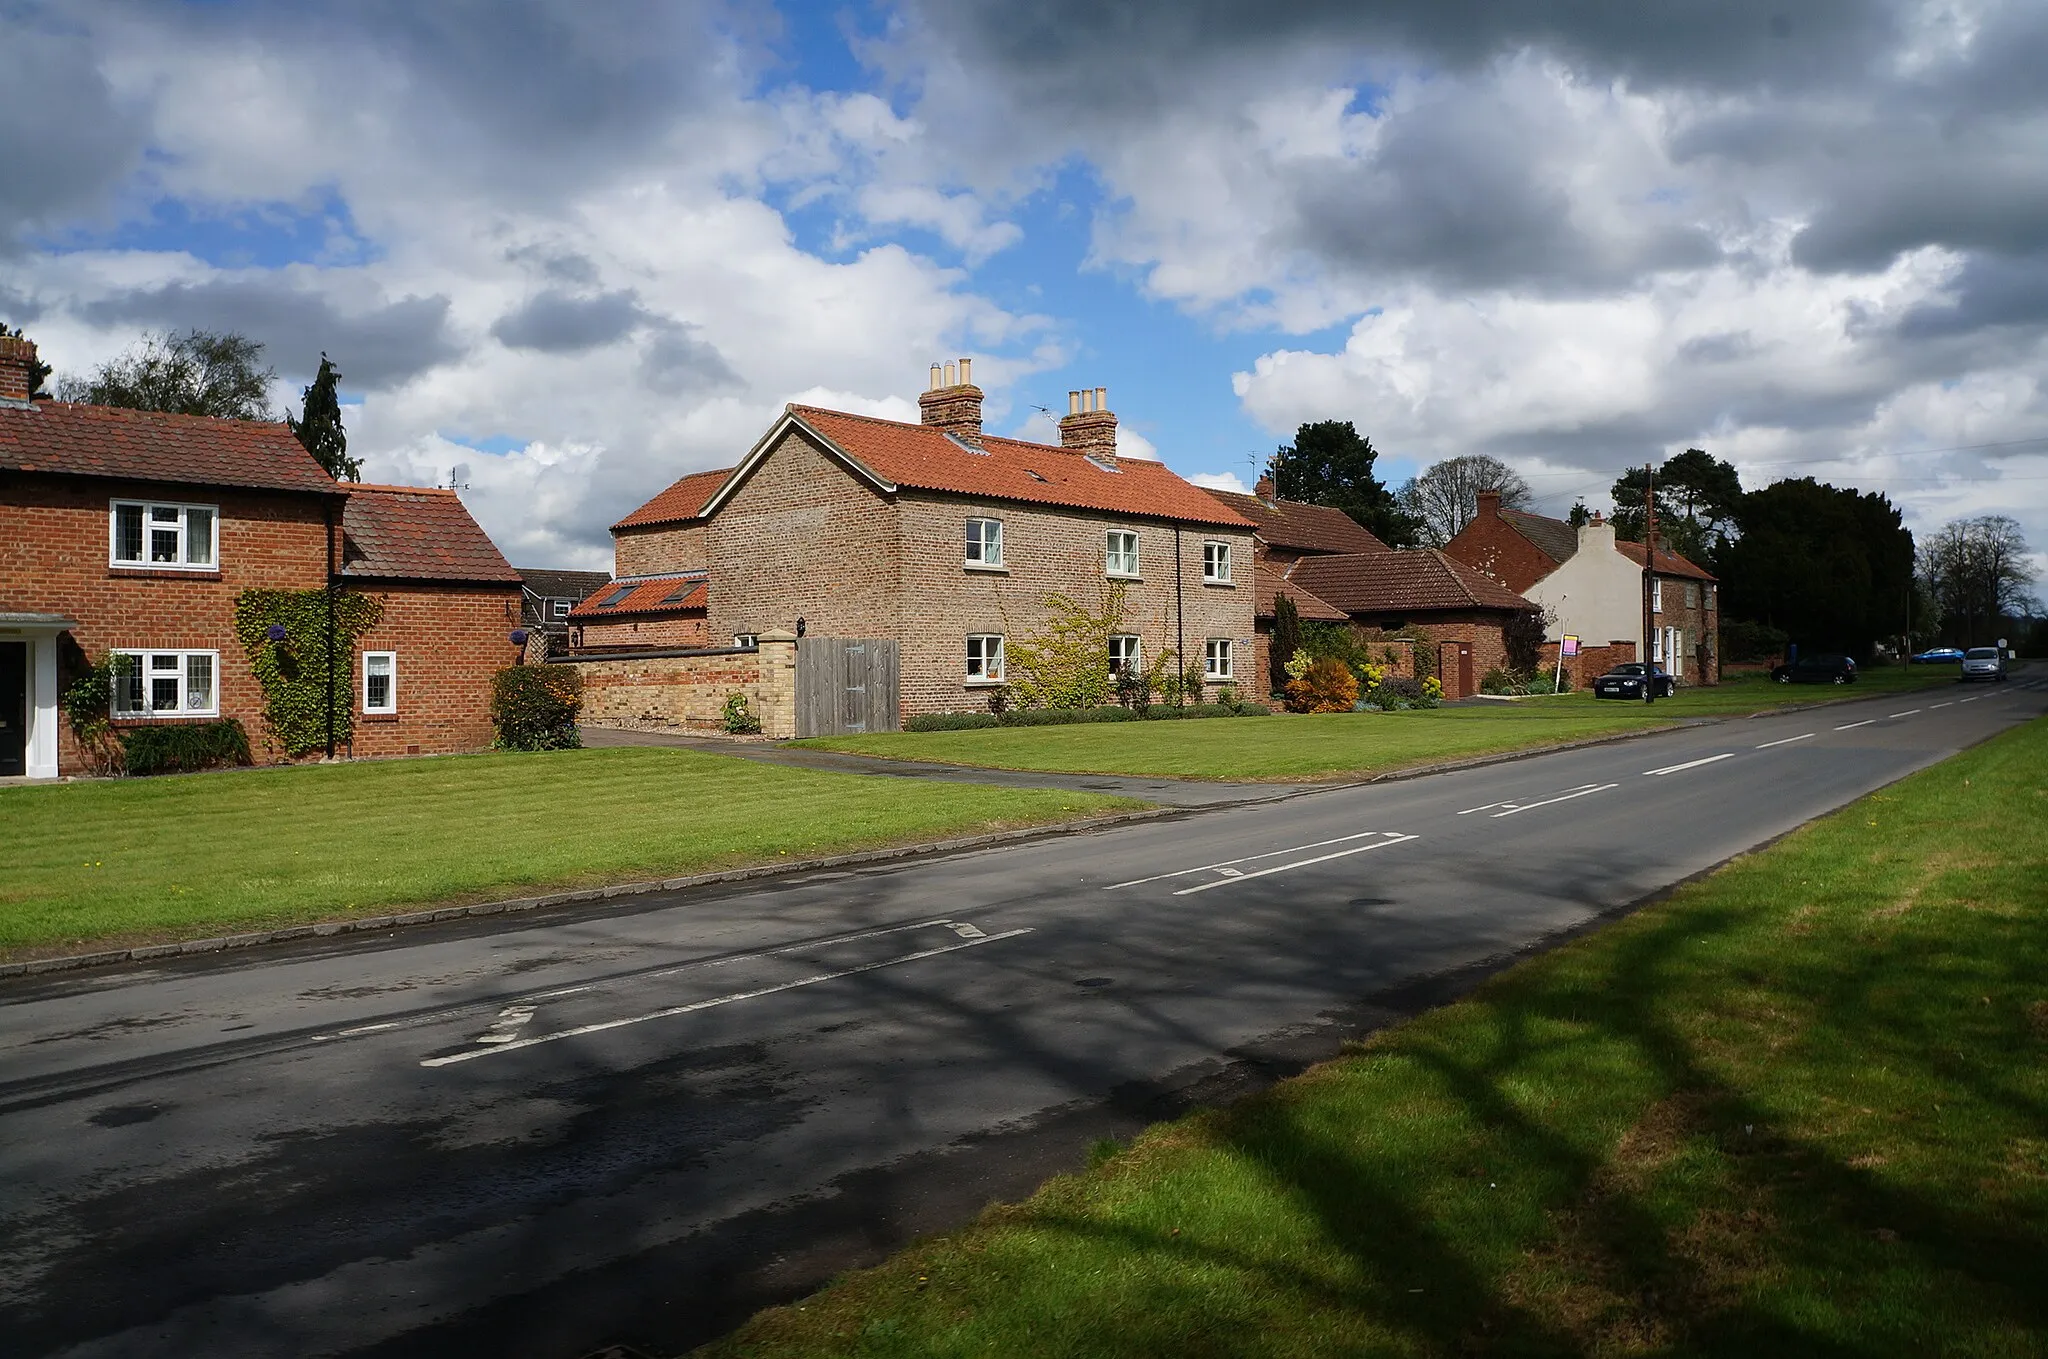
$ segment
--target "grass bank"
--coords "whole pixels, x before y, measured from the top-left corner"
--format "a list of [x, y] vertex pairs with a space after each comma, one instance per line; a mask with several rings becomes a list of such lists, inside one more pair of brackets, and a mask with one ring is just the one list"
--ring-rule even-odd
[[0, 949], [17, 956], [95, 943], [137, 943], [274, 927], [425, 903], [475, 901], [1060, 821], [1143, 804], [1078, 793], [946, 785], [790, 769], [686, 750], [603, 749], [532, 755], [497, 754], [0, 789]]
[[705, 1353], [716, 1356], [1320, 1356], [1336, 1354], [2042, 1355], [2048, 1345], [2048, 754], [2048, 721], [2039, 721], [1869, 798], [1590, 937], [1498, 976], [1467, 1000], [1380, 1035], [1258, 1098], [1152, 1129], [1127, 1148], [1099, 1147], [1096, 1166], [796, 1305], [767, 1312]]
[[1693, 718], [1742, 714], [1821, 701], [1955, 684], [1954, 677], [1884, 671], [1870, 674], [1853, 687], [1775, 685], [1761, 677], [1742, 677], [1715, 688], [1692, 688], [1651, 705], [1596, 699], [1586, 693], [1392, 714], [1275, 715], [1269, 718], [1010, 728], [818, 738], [798, 744], [878, 756], [994, 768], [1145, 775], [1231, 781], [1288, 781], [1371, 775], [1450, 760], [1542, 748], [1600, 736], [1657, 728]]

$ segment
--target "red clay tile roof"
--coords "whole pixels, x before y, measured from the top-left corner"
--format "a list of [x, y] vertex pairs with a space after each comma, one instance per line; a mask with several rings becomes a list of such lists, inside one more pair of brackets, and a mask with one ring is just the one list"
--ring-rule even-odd
[[332, 493], [341, 489], [281, 423], [214, 419], [73, 403], [38, 401], [30, 408], [0, 405], [0, 469], [202, 485]]
[[685, 522], [698, 516], [707, 500], [730, 475], [733, 469], [727, 468], [689, 474], [674, 483], [612, 526], [613, 530]]
[[348, 496], [343, 512], [344, 544], [342, 575], [355, 578], [521, 583], [520, 574], [510, 566], [452, 490], [363, 484], [343, 484]]
[[1079, 453], [1052, 446], [983, 435], [979, 453], [961, 445], [936, 428], [792, 404], [788, 411], [803, 425], [882, 480], [898, 486], [1234, 528], [1253, 527], [1248, 520], [1158, 462], [1126, 458], [1118, 460], [1115, 471], [1104, 469]]
[[1502, 509], [1499, 516], [1552, 560], [1561, 564], [1574, 556], [1578, 548], [1578, 530], [1567, 521], [1513, 509]]
[[1275, 595], [1285, 593], [1294, 603], [1299, 617], [1306, 620], [1340, 622], [1349, 617], [1344, 612], [1317, 596], [1300, 583], [1287, 577], [1284, 572], [1265, 563], [1259, 563], [1255, 569], [1255, 608], [1257, 618], [1268, 618], [1276, 615]]
[[1352, 614], [1403, 613], [1431, 610], [1495, 609], [1520, 611], [1536, 607], [1482, 572], [1458, 562], [1436, 549], [1412, 549], [1373, 554], [1309, 557], [1297, 563], [1288, 579], [1305, 585], [1324, 600]]
[[[1688, 577], [1713, 583], [1717, 578], [1675, 552], [1660, 548], [1657, 553], [1655, 570], [1661, 575]], [[1645, 548], [1638, 542], [1616, 541], [1616, 549], [1639, 567], [1645, 563]]]
[[1281, 499], [1268, 502], [1255, 495], [1212, 490], [1208, 493], [1252, 522], [1261, 538], [1272, 546], [1301, 552], [1330, 554], [1383, 552], [1390, 550], [1386, 544], [1340, 509]]
[[583, 600], [568, 615], [570, 622], [589, 622], [621, 617], [705, 611], [708, 606], [708, 584], [702, 572], [621, 578]]

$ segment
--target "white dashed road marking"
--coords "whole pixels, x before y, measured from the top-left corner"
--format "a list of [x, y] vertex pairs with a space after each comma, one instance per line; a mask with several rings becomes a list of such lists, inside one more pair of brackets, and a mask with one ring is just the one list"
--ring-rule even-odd
[[1661, 776], [1684, 771], [1703, 766], [1733, 757], [1733, 752], [1731, 752], [1642, 772], [1644, 776]]
[[1870, 725], [1877, 720], [1873, 718], [1842, 725], [1835, 728], [1836, 731], [1844, 731]]
[[1806, 733], [1800, 735], [1761, 744], [1756, 749], [1766, 749], [1808, 739], [1815, 733]]
[[1231, 871], [1231, 866], [1377, 836], [1395, 835], [1391, 832], [1368, 831], [1215, 863], [1207, 864], [1108, 885], [1102, 890], [1116, 890], [1200, 872], [1217, 871], [1234, 876], [1246, 876]]
[[1377, 843], [1357, 846], [1327, 854], [1283, 864], [1248, 873], [1234, 873], [1216, 880], [1177, 890], [1174, 895], [1188, 895], [1239, 882], [1249, 881], [1258, 878], [1414, 840], [1417, 836], [1397, 833], [1380, 833], [1390, 837]]
[[1506, 809], [1491, 813], [1494, 818], [1509, 816], [1525, 811], [1616, 788], [1619, 784], [1609, 784], [1584, 786], [1547, 799], [1526, 803], [1508, 803], [1496, 804]]
[[1916, 708], [1897, 713], [1891, 714], [1890, 718], [1895, 719], [1920, 713], [1921, 709]]

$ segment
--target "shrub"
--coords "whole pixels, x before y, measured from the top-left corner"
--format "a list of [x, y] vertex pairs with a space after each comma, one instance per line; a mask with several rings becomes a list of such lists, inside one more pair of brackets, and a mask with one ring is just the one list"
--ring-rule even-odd
[[1521, 610], [1509, 616], [1503, 623], [1502, 636], [1509, 671], [1522, 676], [1529, 676], [1539, 668], [1546, 631], [1544, 615], [1540, 609]]
[[1009, 711], [1012, 705], [1012, 692], [1007, 682], [991, 687], [986, 696], [986, 705], [989, 713], [998, 717]]
[[1286, 687], [1287, 705], [1292, 711], [1310, 713], [1351, 712], [1358, 697], [1358, 681], [1349, 665], [1336, 657], [1324, 656], [1314, 660], [1300, 678], [1291, 680]]
[[123, 728], [118, 734], [124, 766], [132, 776], [194, 772], [207, 769], [251, 765], [252, 757], [247, 732], [238, 720], [230, 718], [206, 723], [164, 723]]
[[1094, 707], [1054, 709], [1031, 709], [1009, 712], [1000, 718], [1000, 725], [1023, 727], [1076, 724], [1080, 723], [1129, 721], [1137, 719], [1137, 714], [1119, 705], [1103, 705]]
[[723, 705], [722, 716], [724, 730], [730, 734], [759, 734], [762, 729], [761, 721], [751, 708], [747, 695], [743, 692], [736, 691], [728, 695]]
[[1440, 705], [1443, 692], [1441, 681], [1435, 675], [1428, 675], [1421, 680], [1422, 694], [1420, 706], [1434, 708]]
[[564, 665], [514, 665], [500, 670], [493, 676], [491, 716], [496, 733], [495, 749], [532, 751], [580, 748], [581, 743], [576, 724], [581, 704], [581, 676], [575, 668]]
[[1233, 705], [1236, 716], [1245, 717], [1264, 716], [1271, 715], [1272, 709], [1268, 704], [1248, 701], [1240, 701]]
[[1479, 693], [1500, 696], [1519, 695], [1527, 693], [1527, 682], [1523, 677], [1501, 667], [1488, 668], [1480, 680]]
[[1790, 636], [1784, 631], [1768, 625], [1742, 619], [1722, 619], [1719, 628], [1719, 636], [1724, 660], [1734, 663], [1760, 663], [1784, 655]]
[[136, 659], [107, 652], [83, 671], [61, 694], [60, 702], [88, 768], [93, 773], [105, 774], [117, 771], [122, 761], [122, 748], [112, 735], [111, 711], [118, 667], [135, 665]]
[[1115, 687], [1118, 704], [1137, 713], [1150, 704], [1156, 677], [1152, 672], [1127, 665], [1117, 673]]
[[904, 730], [911, 732], [923, 732], [991, 728], [1000, 724], [997, 716], [991, 713], [951, 712], [920, 714], [907, 719], [903, 724]]

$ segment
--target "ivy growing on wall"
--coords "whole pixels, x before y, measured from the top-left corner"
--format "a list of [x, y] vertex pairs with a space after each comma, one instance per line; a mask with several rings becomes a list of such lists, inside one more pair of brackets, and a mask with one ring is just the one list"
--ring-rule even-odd
[[[325, 588], [295, 591], [254, 589], [242, 592], [236, 599], [236, 632], [265, 695], [264, 718], [273, 743], [291, 758], [324, 749], [328, 738], [328, 592]], [[351, 676], [355, 640], [377, 623], [383, 611], [379, 600], [337, 589], [333, 602], [333, 737], [338, 745], [351, 738], [355, 698]]]

